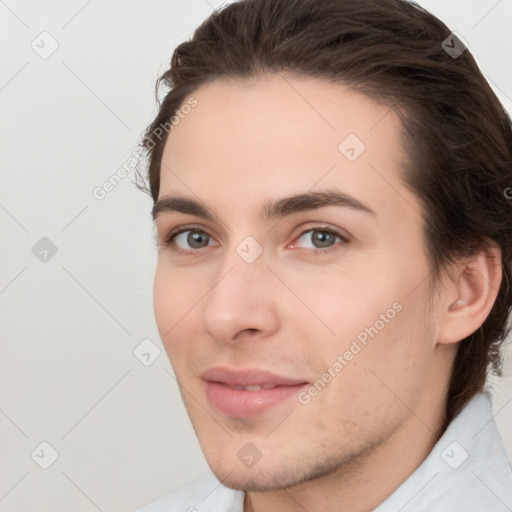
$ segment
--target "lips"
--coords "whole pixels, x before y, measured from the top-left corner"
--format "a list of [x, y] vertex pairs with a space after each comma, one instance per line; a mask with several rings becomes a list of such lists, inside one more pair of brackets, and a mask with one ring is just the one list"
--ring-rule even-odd
[[201, 376], [205, 382], [207, 399], [214, 408], [226, 415], [234, 417], [250, 417], [255, 416], [290, 399], [309, 383], [303, 380], [285, 377], [267, 371], [256, 369], [235, 370], [224, 367], [216, 367], [205, 370]]
[[304, 380], [293, 379], [284, 377], [262, 370], [255, 369], [235, 370], [224, 367], [216, 367], [205, 370], [201, 376], [204, 380], [226, 384], [231, 387], [264, 386], [270, 387], [283, 386], [292, 386], [305, 383]]

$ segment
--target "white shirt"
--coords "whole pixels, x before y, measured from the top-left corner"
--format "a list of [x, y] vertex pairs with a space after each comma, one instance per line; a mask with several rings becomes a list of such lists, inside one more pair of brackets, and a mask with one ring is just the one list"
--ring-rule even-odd
[[[383, 502], [372, 512], [512, 512], [512, 466], [507, 456], [506, 450], [493, 415], [491, 400], [487, 393], [478, 393], [451, 423], [422, 464]], [[222, 485], [212, 473], [208, 473], [135, 512], [243, 512], [244, 492], [230, 489]]]

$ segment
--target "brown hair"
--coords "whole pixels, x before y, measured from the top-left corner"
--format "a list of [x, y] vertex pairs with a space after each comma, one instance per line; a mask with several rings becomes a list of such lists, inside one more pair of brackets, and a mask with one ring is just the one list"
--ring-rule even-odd
[[[167, 133], [155, 143], [153, 134], [174, 116], [186, 99], [199, 87], [219, 78], [249, 79], [258, 75], [283, 71], [340, 82], [392, 108], [400, 115], [410, 162], [404, 172], [404, 181], [419, 198], [424, 210], [425, 240], [433, 275], [436, 279], [445, 264], [461, 256], [470, 255], [489, 239], [497, 244], [502, 252], [503, 277], [497, 298], [488, 317], [478, 330], [460, 342], [448, 390], [445, 425], [449, 423], [467, 402], [484, 387], [488, 371], [501, 376], [500, 345], [508, 334], [507, 321], [511, 308], [512, 202], [505, 193], [512, 185], [512, 131], [510, 118], [480, 71], [468, 49], [459, 56], [450, 55], [441, 44], [451, 35], [451, 30], [437, 18], [416, 4], [405, 0], [242, 0], [214, 12], [195, 30], [193, 37], [175, 48], [170, 67], [156, 82], [156, 95], [163, 84], [167, 90], [155, 119], [146, 129], [141, 144], [148, 158], [147, 178], [150, 189], [136, 185], [158, 200], [161, 161]], [[449, 46], [456, 44], [449, 38]]]

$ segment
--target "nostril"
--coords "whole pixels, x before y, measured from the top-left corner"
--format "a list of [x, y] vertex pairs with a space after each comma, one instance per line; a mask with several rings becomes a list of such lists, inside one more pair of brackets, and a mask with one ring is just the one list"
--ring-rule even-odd
[[247, 328], [242, 330], [237, 334], [236, 339], [240, 340], [243, 338], [252, 338], [257, 335], [260, 331], [259, 329], [255, 328]]

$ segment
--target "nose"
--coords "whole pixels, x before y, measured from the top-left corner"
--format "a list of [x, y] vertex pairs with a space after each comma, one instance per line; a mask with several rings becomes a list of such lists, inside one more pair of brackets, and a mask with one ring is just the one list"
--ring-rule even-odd
[[275, 333], [279, 326], [277, 286], [276, 278], [266, 265], [263, 255], [251, 263], [245, 261], [233, 250], [233, 255], [225, 259], [222, 267], [205, 298], [203, 303], [202, 319], [203, 327], [217, 342], [231, 344], [246, 341], [255, 341], [263, 339]]

